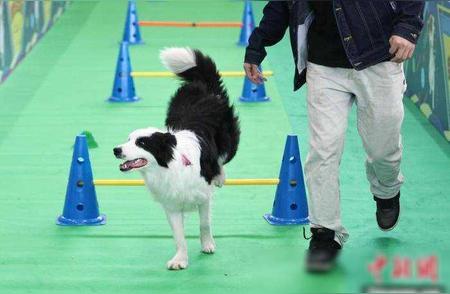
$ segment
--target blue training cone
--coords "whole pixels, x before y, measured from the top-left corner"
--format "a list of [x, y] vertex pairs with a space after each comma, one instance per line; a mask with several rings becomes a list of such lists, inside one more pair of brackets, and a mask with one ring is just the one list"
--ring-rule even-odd
[[[266, 94], [264, 83], [264, 82], [260, 84], [255, 84], [250, 80], [246, 77], [245, 76], [243, 89], [242, 94], [239, 99], [240, 101], [245, 102], [266, 102], [270, 100], [270, 99]], [[258, 71], [262, 72], [262, 70], [260, 66]]]
[[125, 25], [123, 36], [123, 42], [128, 42], [130, 45], [143, 44], [143, 42], [141, 36], [139, 23], [137, 14], [136, 3], [134, 0], [132, 0], [128, 2], [128, 7]]
[[255, 27], [254, 17], [251, 2], [247, 0], [245, 2], [245, 3], [243, 15], [242, 20], [242, 25], [240, 33], [239, 40], [237, 44], [240, 46], [247, 46], [249, 38], [252, 32]]
[[56, 222], [58, 225], [69, 226], [92, 225], [103, 225], [106, 221], [105, 215], [100, 215], [96, 195], [91, 166], [89, 158], [88, 147], [86, 137], [85, 135], [78, 135], [76, 138], [74, 148], [70, 172], [67, 188], [63, 214], [59, 216]]
[[131, 66], [128, 46], [128, 42], [122, 42], [120, 48], [116, 66], [116, 70], [115, 74], [114, 83], [112, 91], [112, 96], [107, 100], [110, 102], [134, 102], [140, 100], [135, 93], [135, 89], [133, 77], [131, 75]]
[[297, 136], [293, 135], [289, 135], [287, 138], [279, 176], [280, 182], [277, 187], [275, 198], [273, 205], [272, 214], [267, 214], [263, 216], [271, 225], [304, 225], [309, 223], [308, 214], [308, 208], [301, 161]]

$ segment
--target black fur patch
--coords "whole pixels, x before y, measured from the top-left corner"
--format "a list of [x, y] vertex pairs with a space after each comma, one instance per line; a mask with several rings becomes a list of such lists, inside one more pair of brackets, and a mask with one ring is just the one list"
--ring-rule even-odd
[[175, 93], [170, 102], [166, 120], [166, 126], [171, 129], [176, 131], [181, 130], [189, 130], [195, 133], [199, 139], [201, 150], [200, 164], [201, 168], [200, 174], [210, 184], [213, 178], [220, 174], [220, 167], [219, 158], [223, 159], [225, 164], [231, 160], [235, 155], [237, 151], [240, 136], [239, 121], [234, 111], [234, 107], [230, 105], [228, 94], [214, 63], [210, 58], [195, 49], [196, 62], [197, 66], [177, 75], [185, 82]]
[[167, 133], [156, 132], [150, 136], [137, 138], [135, 144], [139, 147], [145, 150], [153, 155], [160, 166], [168, 168], [168, 164], [173, 158], [173, 149], [177, 143], [175, 136], [173, 134]]

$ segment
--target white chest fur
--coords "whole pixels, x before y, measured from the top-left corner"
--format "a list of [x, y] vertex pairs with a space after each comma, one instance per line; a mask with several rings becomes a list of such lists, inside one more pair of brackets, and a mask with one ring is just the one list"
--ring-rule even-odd
[[200, 158], [201, 152], [198, 140], [194, 133], [187, 131], [179, 131], [174, 134], [177, 140], [177, 145], [174, 151], [174, 159], [168, 164], [168, 168], [157, 166], [150, 166], [148, 169], [141, 171], [145, 182], [155, 200], [159, 202], [165, 207], [183, 211], [195, 209], [200, 204], [212, 198], [213, 186], [208, 184], [203, 177], [200, 176]]

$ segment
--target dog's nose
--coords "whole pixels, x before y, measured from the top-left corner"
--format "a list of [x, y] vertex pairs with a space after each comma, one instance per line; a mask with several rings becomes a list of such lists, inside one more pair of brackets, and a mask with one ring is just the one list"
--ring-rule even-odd
[[122, 156], [122, 148], [118, 147], [114, 148], [113, 151], [114, 155], [118, 158], [121, 158]]

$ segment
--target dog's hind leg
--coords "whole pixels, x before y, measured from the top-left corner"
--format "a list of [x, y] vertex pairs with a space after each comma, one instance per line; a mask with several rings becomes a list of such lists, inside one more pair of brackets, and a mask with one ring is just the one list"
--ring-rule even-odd
[[184, 215], [182, 211], [177, 212], [166, 210], [166, 213], [168, 220], [173, 232], [173, 236], [176, 244], [176, 250], [177, 250], [175, 255], [172, 259], [167, 262], [167, 268], [171, 270], [178, 270], [182, 269], [187, 268], [188, 264], [187, 244], [184, 233]]
[[209, 199], [203, 203], [199, 205], [200, 227], [200, 235], [202, 250], [202, 252], [209, 254], [214, 253], [215, 249], [215, 243], [212, 235], [211, 226], [211, 196]]

